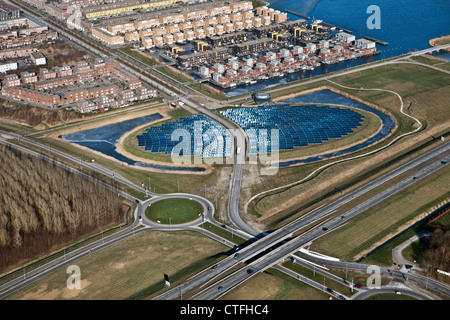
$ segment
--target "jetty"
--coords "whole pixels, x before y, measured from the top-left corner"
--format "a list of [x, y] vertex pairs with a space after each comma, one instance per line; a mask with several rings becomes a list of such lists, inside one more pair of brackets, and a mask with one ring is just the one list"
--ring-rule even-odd
[[299, 17], [304, 18], [309, 20], [310, 18], [309, 16], [303, 15], [301, 14], [288, 9], [285, 9], [284, 11], [291, 14], [295, 15]]
[[365, 39], [376, 42], [377, 43], [384, 46], [386, 46], [390, 43], [380, 40], [376, 39], [372, 37], [366, 36], [364, 36]]
[[351, 34], [354, 32], [348, 29], [342, 28], [335, 25], [330, 24], [325, 22], [322, 22], [321, 24], [326, 27], [329, 27], [330, 29], [334, 27], [335, 28], [343, 31], [347, 33]]

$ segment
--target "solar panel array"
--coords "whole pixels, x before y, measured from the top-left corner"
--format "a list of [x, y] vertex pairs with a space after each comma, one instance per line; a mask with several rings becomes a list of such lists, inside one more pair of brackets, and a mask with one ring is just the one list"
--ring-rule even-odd
[[249, 153], [269, 153], [273, 150], [289, 150], [294, 148], [322, 142], [335, 138], [339, 138], [353, 132], [363, 122], [364, 116], [350, 109], [344, 108], [326, 106], [306, 105], [297, 106], [283, 105], [266, 105], [253, 108], [234, 108], [221, 111], [221, 114], [233, 121], [245, 131], [249, 140]]
[[205, 158], [220, 157], [226, 157], [231, 155], [231, 139], [227, 131], [221, 125], [214, 121], [203, 115], [191, 115], [193, 116], [178, 119], [172, 122], [167, 122], [159, 126], [153, 126], [137, 137], [139, 146], [146, 148], [144, 150], [159, 153], [164, 153], [170, 155], [173, 153], [180, 156], [186, 156], [190, 155], [197, 156], [201, 156]]

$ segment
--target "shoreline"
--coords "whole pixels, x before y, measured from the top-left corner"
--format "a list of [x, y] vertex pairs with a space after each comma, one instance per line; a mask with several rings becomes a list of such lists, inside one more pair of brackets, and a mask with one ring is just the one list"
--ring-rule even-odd
[[208, 174], [212, 171], [211, 166], [205, 165], [200, 165], [178, 164], [171, 162], [163, 162], [140, 157], [133, 154], [125, 150], [124, 142], [130, 135], [139, 130], [146, 127], [157, 124], [158, 122], [168, 120], [172, 118], [167, 115], [167, 117], [163, 116], [163, 118], [151, 123], [144, 124], [124, 133], [116, 143], [116, 151], [126, 157], [136, 161], [151, 164], [171, 167], [175, 168], [179, 167], [196, 169], [194, 168], [204, 168], [206, 171], [185, 171], [175, 170], [175, 172], [171, 170], [164, 170], [160, 169], [143, 167], [134, 165], [129, 165], [132, 166], [147, 169], [152, 169], [159, 172], [178, 173], [201, 174]]
[[[329, 90], [333, 92], [341, 95], [345, 97], [366, 105], [385, 114], [389, 116], [394, 120], [395, 124], [390, 133], [381, 139], [365, 147], [360, 150], [351, 152], [346, 155], [363, 150], [371, 147], [377, 144], [382, 142], [391, 137], [398, 127], [398, 123], [393, 115], [388, 111], [378, 106], [351, 95], [336, 88], [325, 85], [320, 87], [309, 89], [303, 91], [280, 96], [272, 100], [275, 102], [293, 98], [298, 96], [307, 94], [323, 90]], [[280, 160], [275, 163], [279, 164], [284, 162], [295, 161], [300, 161], [312, 157], [316, 157], [322, 155], [327, 154], [346, 149], [369, 139], [380, 132], [382, 129], [383, 125], [382, 122], [379, 128], [374, 134], [367, 138], [342, 147], [325, 151], [327, 152], [320, 153], [298, 158], [292, 158]], [[302, 165], [307, 163], [300, 162], [285, 167], [287, 168]], [[334, 159], [345, 155], [339, 155], [328, 158], [327, 160]], [[355, 108], [350, 106], [333, 104], [333, 106], [339, 106], [351, 108]], [[266, 166], [270, 166], [272, 164], [267, 162]], [[371, 112], [369, 111], [361, 110], [364, 112]], [[319, 160], [315, 161], [312, 162], [321, 161]], [[376, 118], [380, 119], [379, 117]]]
[[[436, 38], [434, 38], [429, 40], [429, 45], [432, 47], [434, 47], [439, 46], [435, 43], [438, 41], [445, 40], [449, 40], [450, 43], [450, 35], [445, 35], [447, 36], [443, 36]], [[448, 51], [446, 52], [450, 52], [450, 48], [446, 50]]]
[[[117, 123], [138, 117], [159, 113], [164, 117], [154, 121], [164, 121], [172, 118], [168, 114], [168, 107], [157, 107], [150, 110], [144, 110], [124, 115], [118, 115], [118, 118], [111, 118], [85, 124], [81, 123], [77, 125], [46, 134], [44, 137], [64, 142], [74, 146], [84, 151], [92, 152], [94, 154], [122, 165], [132, 168], [148, 171], [163, 173], [188, 174], [207, 174], [211, 172], [211, 168], [207, 166], [204, 167], [205, 171], [198, 172], [187, 170], [167, 170], [161, 169], [128, 164], [113, 157], [91, 149], [76, 143], [72, 143], [59, 137], [61, 136], [79, 131], [88, 130], [97, 127]], [[167, 163], [138, 158], [136, 156], [130, 157], [128, 153], [122, 153], [122, 145], [118, 146], [118, 142], [116, 145], [116, 151], [133, 160], [150, 164], [172, 167], [176, 169], [177, 165], [172, 163]], [[136, 128], [122, 135], [119, 141], [121, 141], [126, 136], [138, 129]], [[200, 166], [190, 166], [186, 164], [178, 165], [179, 167], [194, 168]], [[148, 123], [138, 127], [148, 126], [151, 124]]]

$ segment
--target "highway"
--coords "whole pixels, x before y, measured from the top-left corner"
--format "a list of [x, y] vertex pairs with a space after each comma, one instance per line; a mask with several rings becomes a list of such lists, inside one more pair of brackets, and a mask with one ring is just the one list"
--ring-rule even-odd
[[[421, 179], [441, 169], [445, 166], [441, 161], [450, 161], [450, 143], [447, 142], [440, 147], [425, 155], [413, 160], [401, 167], [401, 169], [391, 172], [369, 184], [369, 188], [363, 187], [355, 191], [327, 206], [317, 211], [312, 215], [301, 218], [287, 226], [283, 227], [276, 231], [278, 240], [288, 236], [293, 232], [311, 224], [326, 216], [330, 215], [331, 213], [350, 198], [359, 197], [373, 187], [379, 186], [386, 181], [387, 178], [393, 178], [408, 168], [416, 168], [420, 172], [404, 179], [393, 186], [379, 193], [367, 200], [349, 210], [341, 216], [333, 218], [286, 242], [257, 260], [252, 262], [225, 280], [218, 283], [214, 283], [209, 289], [197, 297], [198, 300], [213, 299], [222, 295], [227, 291], [237, 286], [258, 272], [260, 272], [277, 263], [300, 248], [317, 239], [346, 223], [349, 219], [353, 218], [382, 201], [412, 185]], [[274, 234], [270, 234], [261, 240], [250, 246], [245, 248], [245, 253], [240, 256], [237, 260], [242, 261], [248, 260], [252, 256], [255, 251], [254, 247], [268, 239], [265, 238], [272, 238]], [[408, 280], [421, 283], [422, 281], [410, 276]], [[224, 288], [222, 291], [218, 291], [218, 286]], [[449, 295], [450, 291], [447, 290], [445, 294]], [[248, 273], [249, 268], [254, 272]], [[402, 274], [399, 270], [394, 272]]]
[[[393, 278], [392, 282], [401, 283], [408, 281], [412, 282], [424, 288], [438, 292], [450, 298], [450, 285], [438, 281], [415, 273], [408, 272], [404, 272], [387, 267], [379, 267], [380, 275], [388, 276]], [[354, 262], [334, 261], [326, 259], [321, 259], [320, 257], [308, 255], [297, 251], [294, 255], [302, 258], [307, 259], [308, 263], [301, 264], [305, 266], [309, 263], [313, 263], [327, 267], [339, 268], [342, 269], [359, 271], [363, 273], [367, 273], [368, 268], [372, 265]], [[374, 289], [371, 289], [365, 286], [360, 290], [357, 291], [370, 291]], [[362, 299], [364, 296], [355, 296], [351, 299]], [[321, 272], [317, 267], [315, 272]], [[350, 283], [346, 284], [351, 287]]]
[[[185, 291], [206, 283], [213, 278], [229, 270], [238, 264], [247, 261], [270, 248], [276, 245], [280, 245], [277, 249], [270, 252], [248, 266], [255, 271], [249, 275], [245, 269], [241, 271], [234, 277], [228, 279], [220, 285], [229, 290], [258, 272], [266, 269], [305, 245], [329, 232], [388, 197], [415, 183], [417, 180], [442, 168], [441, 160], [449, 160], [450, 154], [450, 143], [448, 142], [435, 149], [409, 162], [331, 203], [284, 226], [239, 251], [240, 255], [237, 259], [231, 256], [220, 262], [214, 272], [206, 272], [187, 282], [183, 286]], [[320, 220], [332, 215], [335, 210], [375, 188], [380, 186], [407, 171], [416, 168], [420, 168], [420, 172], [416, 175], [416, 179], [410, 177], [385, 190], [345, 213], [345, 219], [337, 217], [314, 229], [293, 239], [289, 239], [296, 231], [312, 225]], [[156, 299], [175, 299], [180, 291], [174, 288], [161, 295]], [[211, 299], [219, 293], [216, 285], [198, 299]], [[282, 244], [283, 240], [289, 240]], [[324, 226], [327, 230], [323, 231]], [[426, 165], [425, 169], [421, 169]]]

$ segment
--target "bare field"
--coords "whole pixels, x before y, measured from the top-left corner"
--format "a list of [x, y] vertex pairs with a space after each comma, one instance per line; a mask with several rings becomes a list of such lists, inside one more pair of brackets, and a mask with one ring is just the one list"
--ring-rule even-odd
[[222, 255], [228, 248], [215, 241], [194, 232], [167, 232], [149, 231], [137, 235], [94, 254], [75, 263], [80, 267], [81, 279], [81, 289], [68, 289], [66, 283], [69, 276], [65, 268], [61, 269], [8, 297], [8, 299], [19, 300], [109, 300], [144, 299], [153, 294], [164, 292], [164, 273], [168, 275], [172, 285], [185, 280], [204, 268], [220, 259]]

